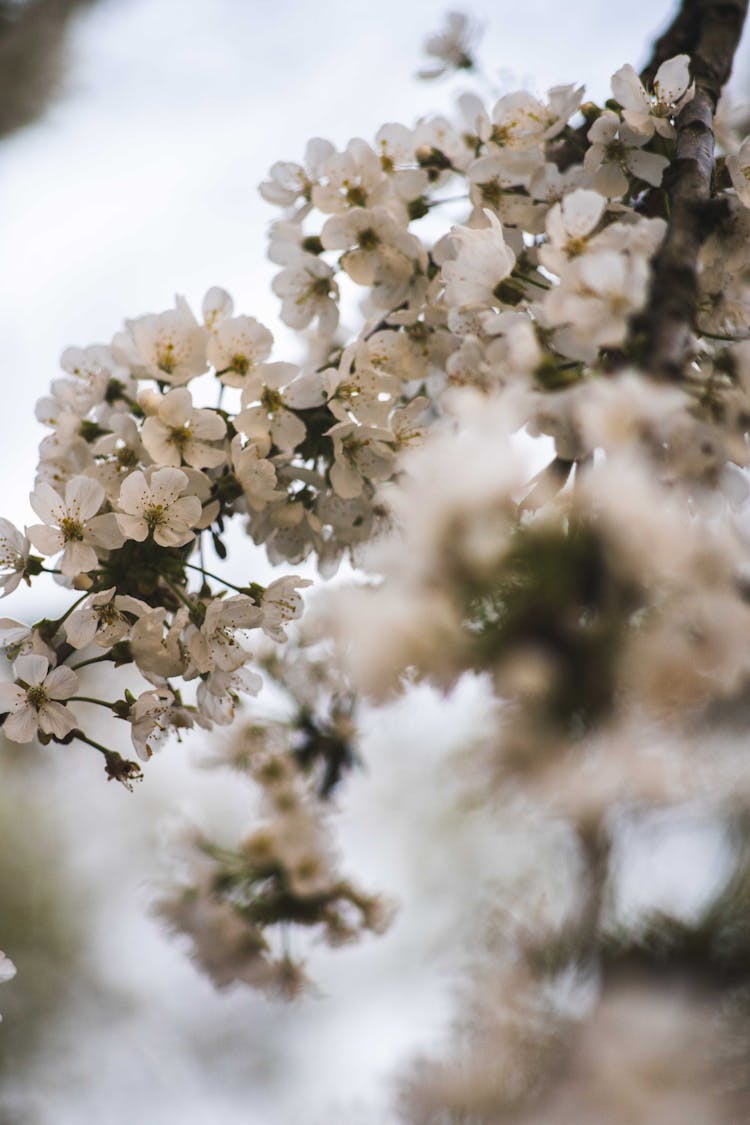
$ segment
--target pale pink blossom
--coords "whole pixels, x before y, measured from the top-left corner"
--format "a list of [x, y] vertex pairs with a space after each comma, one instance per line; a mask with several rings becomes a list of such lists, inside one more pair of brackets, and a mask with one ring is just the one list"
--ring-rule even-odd
[[226, 435], [226, 423], [220, 414], [210, 409], [199, 409], [194, 407], [191, 392], [182, 386], [173, 390], [155, 400], [155, 409], [145, 420], [142, 431], [143, 443], [147, 451], [157, 464], [176, 468], [184, 463], [195, 468], [216, 468], [227, 459], [224, 448], [211, 443], [219, 442]]
[[32, 741], [38, 731], [56, 738], [63, 738], [76, 727], [76, 719], [72, 712], [59, 701], [69, 698], [78, 688], [78, 676], [71, 668], [63, 666], [49, 670], [49, 662], [45, 657], [36, 655], [19, 656], [15, 664], [16, 682], [0, 684], [0, 713], [9, 713], [2, 728], [5, 735], [14, 742], [25, 743]]
[[76, 476], [66, 484], [64, 500], [48, 483], [40, 483], [30, 497], [31, 506], [44, 523], [27, 528], [27, 534], [33, 545], [45, 555], [53, 555], [62, 550], [60, 569], [64, 575], [71, 577], [93, 570], [98, 566], [99, 560], [96, 548], [108, 550], [116, 549], [123, 545], [124, 540], [113, 514], [96, 515], [105, 500], [104, 489], [98, 482], [86, 476]]
[[122, 532], [129, 540], [144, 541], [151, 534], [156, 544], [165, 547], [175, 547], [184, 545], [194, 538], [193, 528], [199, 523], [202, 513], [201, 501], [195, 496], [182, 495], [188, 485], [188, 476], [179, 469], [167, 467], [155, 470], [147, 476], [140, 470], [131, 473], [121, 485], [117, 521]]

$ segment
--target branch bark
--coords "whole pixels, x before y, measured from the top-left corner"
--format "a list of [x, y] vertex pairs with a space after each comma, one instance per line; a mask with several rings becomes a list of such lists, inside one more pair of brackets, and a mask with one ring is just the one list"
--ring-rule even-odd
[[670, 201], [670, 216], [664, 241], [654, 257], [647, 306], [632, 322], [629, 342], [632, 352], [655, 378], [680, 381], [691, 350], [691, 336], [695, 323], [698, 294], [698, 257], [702, 243], [719, 216], [712, 200], [712, 179], [714, 168], [713, 117], [722, 87], [728, 79], [747, 13], [748, 0], [684, 0], [678, 15], [656, 45], [645, 74], [676, 53], [689, 53], [697, 92], [677, 118], [677, 151], [665, 185]]
[[660, 65], [665, 61], [679, 54], [693, 54], [697, 40], [699, 15], [699, 0], [683, 0], [672, 22], [666, 30], [654, 43], [651, 58], [641, 72], [641, 77], [645, 85], [650, 86]]

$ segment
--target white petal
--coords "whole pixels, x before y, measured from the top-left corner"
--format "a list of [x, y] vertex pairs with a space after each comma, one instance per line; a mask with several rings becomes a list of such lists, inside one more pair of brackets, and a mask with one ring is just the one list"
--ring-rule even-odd
[[611, 87], [614, 98], [625, 108], [639, 111], [648, 110], [650, 106], [648, 96], [638, 75], [631, 64], [625, 64], [612, 76]]
[[15, 667], [16, 677], [31, 685], [38, 685], [42, 683], [46, 677], [49, 666], [49, 662], [45, 657], [37, 655], [27, 655], [25, 656], [19, 656], [15, 663]]
[[50, 555], [55, 554], [63, 548], [64, 542], [62, 533], [55, 528], [44, 524], [38, 524], [27, 528], [27, 535], [33, 546], [44, 555]]
[[76, 511], [82, 520], [86, 521], [95, 515], [103, 503], [105, 496], [104, 489], [97, 481], [89, 477], [77, 476], [70, 480], [66, 486], [65, 501], [67, 509], [72, 512]]
[[40, 709], [38, 719], [40, 729], [45, 733], [48, 733], [62, 739], [76, 727], [77, 721], [73, 713], [62, 704], [54, 702], [47, 702]]
[[630, 171], [644, 181], [655, 187], [661, 184], [663, 172], [670, 163], [668, 158], [654, 153], [630, 150], [628, 154], [626, 163]]
[[[140, 470], [136, 470], [124, 480], [120, 489], [119, 500], [119, 506], [126, 512], [134, 516], [140, 515], [147, 501], [149, 491], [144, 474]], [[129, 535], [130, 538], [139, 538], [134, 535]], [[124, 528], [125, 534], [129, 534]]]
[[66, 699], [78, 689], [79, 679], [76, 673], [69, 667], [62, 665], [52, 670], [46, 678], [44, 686], [46, 694], [52, 699]]
[[2, 729], [7, 738], [15, 742], [24, 743], [32, 741], [36, 734], [38, 726], [38, 716], [36, 710], [31, 705], [26, 704], [9, 715]]
[[578, 238], [585, 237], [596, 227], [600, 220], [606, 205], [606, 199], [598, 192], [586, 189], [578, 189], [563, 198], [561, 206], [566, 230], [572, 238]]
[[98, 566], [98, 558], [95, 550], [87, 544], [79, 541], [72, 541], [67, 544], [60, 560], [60, 569], [65, 576], [74, 577], [82, 573], [87, 573]]
[[14, 683], [0, 683], [0, 714], [8, 712], [19, 706], [26, 698], [26, 691], [18, 685]]
[[689, 67], [690, 59], [687, 54], [682, 54], [665, 61], [659, 68], [654, 79], [654, 90], [660, 102], [667, 105], [674, 105], [686, 91], [690, 83]]
[[116, 517], [118, 525], [123, 534], [126, 538], [141, 542], [147, 538], [149, 531], [146, 521], [138, 516], [128, 515], [117, 513]]
[[46, 482], [42, 482], [30, 495], [30, 503], [32, 508], [42, 521], [47, 524], [57, 524], [65, 515], [65, 506], [63, 500], [55, 490]]

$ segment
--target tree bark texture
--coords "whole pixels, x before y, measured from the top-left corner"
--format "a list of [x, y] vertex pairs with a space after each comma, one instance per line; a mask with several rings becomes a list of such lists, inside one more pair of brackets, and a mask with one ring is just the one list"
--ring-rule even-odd
[[666, 235], [653, 260], [649, 293], [644, 311], [633, 320], [630, 336], [631, 349], [644, 367], [657, 379], [680, 381], [690, 354], [698, 297], [698, 259], [701, 245], [719, 216], [712, 204], [712, 181], [714, 169], [714, 115], [721, 90], [728, 79], [747, 13], [748, 0], [684, 0], [676, 18], [655, 46], [653, 55], [643, 74], [650, 80], [662, 61], [679, 53], [689, 53], [696, 90], [694, 98], [684, 107], [677, 120], [676, 158], [668, 171], [665, 185], [671, 210]]

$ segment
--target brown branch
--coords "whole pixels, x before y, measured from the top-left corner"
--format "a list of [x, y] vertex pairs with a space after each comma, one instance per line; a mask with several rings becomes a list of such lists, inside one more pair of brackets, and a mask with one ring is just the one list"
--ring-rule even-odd
[[693, 28], [694, 41], [689, 52], [697, 92], [678, 116], [676, 154], [665, 184], [670, 201], [670, 215], [666, 235], [652, 262], [651, 281], [645, 310], [632, 321], [629, 342], [632, 352], [656, 378], [679, 381], [690, 354], [698, 297], [698, 258], [702, 243], [722, 213], [721, 204], [711, 199], [714, 164], [713, 117], [721, 90], [729, 77], [746, 16], [748, 0], [684, 0], [682, 24], [678, 17], [656, 46], [654, 58], [671, 47], [670, 32], [679, 24], [680, 42], [686, 45], [687, 28]]
[[667, 29], [654, 43], [650, 60], [643, 69], [641, 73], [642, 80], [647, 87], [651, 86], [657, 70], [663, 62], [680, 54], [694, 54], [699, 31], [699, 12], [700, 0], [683, 0], [674, 19]]
[[13, 0], [0, 0], [0, 136], [4, 136], [33, 122], [43, 113], [58, 91], [64, 74], [68, 31], [75, 15], [93, 0], [27, 0], [23, 5]]

